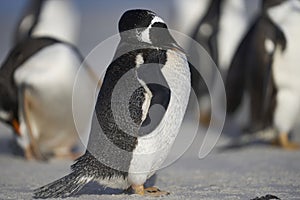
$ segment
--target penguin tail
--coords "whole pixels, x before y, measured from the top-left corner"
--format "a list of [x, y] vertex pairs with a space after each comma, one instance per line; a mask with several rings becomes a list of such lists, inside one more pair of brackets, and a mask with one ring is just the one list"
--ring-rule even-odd
[[91, 177], [86, 176], [78, 171], [74, 171], [68, 175], [64, 176], [64, 177], [53, 182], [49, 184], [34, 190], [34, 193], [33, 198], [38, 198], [42, 199], [49, 198], [65, 198], [78, 192], [85, 185], [89, 182], [93, 180], [93, 178]]

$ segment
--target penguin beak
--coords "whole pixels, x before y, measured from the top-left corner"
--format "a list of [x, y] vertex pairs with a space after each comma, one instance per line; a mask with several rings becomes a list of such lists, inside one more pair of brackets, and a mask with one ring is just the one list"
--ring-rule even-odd
[[20, 126], [18, 121], [15, 119], [12, 120], [12, 125], [14, 130], [18, 136], [21, 136], [20, 130]]

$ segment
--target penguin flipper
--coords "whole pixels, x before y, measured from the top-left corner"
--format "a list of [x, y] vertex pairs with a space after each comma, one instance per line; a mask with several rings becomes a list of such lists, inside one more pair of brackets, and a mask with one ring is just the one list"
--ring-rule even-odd
[[189, 62], [189, 66], [191, 74], [191, 85], [198, 99], [204, 95], [204, 94], [208, 94], [208, 88], [203, 78], [200, 73], [196, 68], [194, 65]]
[[241, 104], [245, 88], [245, 73], [246, 69], [238, 63], [234, 63], [229, 68], [225, 83], [225, 88], [227, 100], [227, 113], [231, 114], [232, 113], [236, 111], [236, 110], [239, 106]]
[[[144, 59], [147, 64], [145, 66], [141, 66], [137, 69], [137, 73], [138, 77], [145, 85], [142, 84], [143, 90], [143, 104], [139, 104], [142, 111], [147, 116], [142, 116], [142, 120], [141, 127], [139, 131], [139, 137], [150, 133], [158, 126], [162, 119], [168, 107], [170, 101], [171, 95], [171, 91], [167, 82], [161, 70], [161, 63], [157, 63], [157, 61], [153, 60], [152, 56], [145, 56]], [[149, 108], [143, 108], [143, 106], [148, 100]], [[140, 99], [139, 97], [134, 99]], [[137, 94], [133, 96], [138, 96]], [[151, 96], [151, 98], [148, 97]]]
[[243, 98], [244, 92], [246, 88], [246, 78], [247, 78], [246, 74], [248, 67], [248, 63], [246, 59], [247, 58], [248, 58], [249, 51], [249, 47], [252, 41], [253, 41], [253, 37], [256, 25], [257, 27], [258, 20], [254, 22], [254, 24], [250, 28], [248, 32], [241, 42], [234, 55], [231, 63], [228, 70], [225, 82], [225, 88], [227, 100], [227, 113], [230, 114], [234, 113], [241, 103]]

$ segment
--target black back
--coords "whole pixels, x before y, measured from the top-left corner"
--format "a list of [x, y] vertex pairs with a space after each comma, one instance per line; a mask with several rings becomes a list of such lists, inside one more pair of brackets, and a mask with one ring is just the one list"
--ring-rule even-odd
[[[151, 125], [152, 128], [142, 128], [151, 124], [151, 118], [148, 114], [146, 121], [142, 122], [142, 106], [145, 99], [144, 93], [146, 92], [136, 77], [132, 75], [139, 72], [135, 71], [136, 63], [136, 56], [142, 53], [145, 64], [152, 63], [159, 64], [152, 67], [161, 66], [166, 63], [166, 50], [148, 49], [137, 49], [124, 54], [114, 60], [107, 69], [98, 97], [95, 109], [96, 116], [104, 136], [109, 141], [103, 142], [103, 138], [94, 135], [92, 131], [89, 141], [87, 153], [74, 164], [73, 169], [81, 168], [93, 160], [97, 163], [92, 170], [100, 174], [95, 177], [104, 178], [113, 175], [127, 177], [128, 171], [132, 157], [132, 153], [137, 144], [137, 137], [151, 132], [155, 128], [157, 124]], [[154, 96], [151, 101], [150, 110], [152, 105], [159, 104], [167, 108], [170, 98], [170, 90], [166, 87], [150, 83], [147, 85]], [[123, 78], [125, 74], [130, 74], [122, 84], [124, 84], [124, 95], [132, 86], [136, 87], [129, 99], [123, 98], [122, 94], [118, 93], [119, 97], [117, 100], [113, 98], [114, 91], [119, 81]], [[107, 167], [107, 164], [100, 161], [105, 158], [107, 160], [112, 160], [112, 163], [118, 163], [116, 167]], [[112, 144], [121, 150], [128, 152], [120, 157], [119, 153], [110, 148]], [[118, 113], [114, 113], [112, 105], [118, 106]], [[93, 159], [94, 155], [100, 155], [101, 159]], [[128, 108], [130, 117], [123, 111]], [[118, 124], [117, 119], [120, 120]], [[145, 75], [142, 71], [141, 74]]]
[[[120, 176], [125, 178], [128, 174], [128, 170], [132, 159], [132, 153], [137, 144], [137, 138], [142, 135], [148, 134], [155, 129], [157, 125], [157, 120], [152, 120], [151, 110], [155, 105], [159, 105], [166, 110], [169, 104], [171, 92], [165, 79], [162, 74], [161, 69], [167, 61], [167, 51], [159, 47], [152, 44], [141, 42], [132, 38], [136, 38], [135, 32], [129, 32], [124, 35], [121, 33], [121, 40], [114, 57], [114, 59], [107, 69], [100, 92], [99, 92], [95, 109], [95, 117], [92, 124], [92, 129], [89, 140], [88, 149], [85, 155], [78, 159], [72, 167], [74, 171], [81, 169], [86, 173], [95, 172], [95, 178], [105, 178], [113, 176]], [[119, 25], [120, 31], [126, 31], [131, 28], [143, 28], [148, 27], [154, 16], [153, 12], [142, 10], [132, 10], [125, 13], [121, 18]], [[149, 110], [145, 120], [142, 119], [143, 115], [143, 111], [142, 107], [145, 100], [145, 90], [139, 79], [145, 83], [152, 93], [152, 97]], [[143, 64], [137, 68], [137, 55], [143, 57]], [[162, 118], [164, 113], [157, 118]], [[99, 123], [100, 127], [94, 125]], [[108, 161], [111, 165], [107, 167]], [[92, 165], [89, 163], [97, 163]], [[128, 152], [124, 154], [121, 152]]]

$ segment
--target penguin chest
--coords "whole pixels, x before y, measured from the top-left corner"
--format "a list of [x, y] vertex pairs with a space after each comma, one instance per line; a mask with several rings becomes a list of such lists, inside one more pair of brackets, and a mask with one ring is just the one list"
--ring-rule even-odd
[[43, 49], [28, 60], [16, 71], [14, 78], [19, 88], [21, 88], [19, 94], [22, 95], [20, 106], [27, 109], [22, 109], [25, 113], [19, 113], [27, 119], [27, 127], [30, 126], [35, 137], [38, 138], [40, 143], [47, 142], [47, 146], [52, 146], [59, 145], [60, 142], [66, 139], [71, 141], [75, 136], [75, 131], [72, 113], [72, 92], [77, 70], [80, 66], [80, 62], [74, 53], [72, 49], [61, 44], [57, 44]]
[[[139, 137], [138, 138], [137, 146], [133, 152], [133, 155], [129, 170], [130, 174], [129, 179], [132, 182], [137, 182], [142, 181], [143, 178], [151, 176], [161, 165], [166, 158], [173, 143], [179, 131], [186, 109], [190, 92], [190, 73], [187, 61], [185, 55], [172, 50], [167, 50], [167, 63], [162, 67], [162, 72], [169, 86], [171, 92], [169, 105], [161, 121], [153, 131], [147, 135]], [[131, 175], [136, 173], [142, 173], [142, 175]]]

